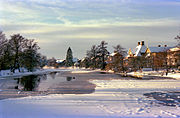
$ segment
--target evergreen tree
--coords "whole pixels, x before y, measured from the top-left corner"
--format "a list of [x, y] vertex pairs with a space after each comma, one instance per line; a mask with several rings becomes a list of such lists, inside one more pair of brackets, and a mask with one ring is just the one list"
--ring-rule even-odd
[[69, 47], [67, 51], [66, 60], [65, 64], [67, 68], [68, 67], [73, 66], [73, 57], [71, 48]]

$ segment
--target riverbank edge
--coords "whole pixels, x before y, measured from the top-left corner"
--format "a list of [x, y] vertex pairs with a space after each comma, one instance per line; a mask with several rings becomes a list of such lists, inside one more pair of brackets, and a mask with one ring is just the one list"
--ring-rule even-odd
[[39, 69], [41, 70], [37, 70], [33, 72], [22, 72], [14, 73], [11, 75], [0, 76], [0, 79], [10, 78], [15, 77], [19, 77], [33, 75], [40, 75], [49, 73], [54, 72], [58, 72], [64, 70], [62, 69]]
[[180, 74], [180, 73], [176, 73], [179, 77], [175, 76], [176, 77], [172, 76], [171, 77], [172, 73], [169, 73], [167, 77], [166, 75], [163, 76], [157, 72], [148, 72], [148, 74], [145, 72], [139, 72], [123, 73], [116, 73], [112, 71], [98, 70], [100, 69], [94, 70], [89, 69], [71, 68], [61, 68], [57, 69], [39, 69], [33, 72], [22, 72], [14, 73], [11, 75], [0, 76], [0, 79], [10, 78], [15, 77], [19, 77], [33, 75], [40, 75], [49, 73], [54, 72], [60, 72], [64, 71], [69, 72], [73, 74], [74, 73], [79, 73], [77, 74], [92, 72], [98, 72], [115, 74], [119, 75], [123, 77], [131, 77], [137, 79], [149, 80], [149, 79], [153, 80], [152, 79], [180, 79]]

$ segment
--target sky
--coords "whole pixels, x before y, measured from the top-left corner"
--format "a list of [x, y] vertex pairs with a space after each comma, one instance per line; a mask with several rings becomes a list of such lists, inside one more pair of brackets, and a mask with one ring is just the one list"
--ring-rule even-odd
[[103, 40], [107, 42], [109, 51], [114, 52], [112, 47], [119, 44], [127, 50], [130, 48], [135, 48], [138, 41], [144, 40], [146, 45], [150, 46], [164, 45], [173, 46], [177, 43], [173, 38], [180, 33], [180, 0], [0, 0], [0, 29], [5, 33], [8, 38], [13, 34], [19, 33], [25, 37], [29, 39], [35, 39], [38, 43], [41, 48], [40, 52], [50, 58], [54, 57], [58, 59], [63, 59], [65, 58], [68, 47], [71, 47], [73, 52], [73, 56], [78, 58], [82, 58], [86, 55], [86, 51], [90, 49], [92, 45], [98, 45]]

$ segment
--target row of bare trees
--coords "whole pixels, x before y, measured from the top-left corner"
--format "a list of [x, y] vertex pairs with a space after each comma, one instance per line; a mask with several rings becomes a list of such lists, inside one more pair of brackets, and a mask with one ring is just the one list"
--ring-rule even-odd
[[105, 61], [105, 59], [106, 61], [109, 53], [107, 49], [107, 44], [109, 44], [104, 41], [102, 41], [99, 45], [95, 46], [97, 45], [93, 45], [90, 50], [87, 51], [87, 55], [86, 60], [88, 64], [87, 66], [88, 66], [94, 69], [97, 68], [105, 69], [106, 64]]
[[120, 71], [124, 71], [125, 70], [124, 66], [123, 61], [124, 58], [126, 53], [125, 49], [120, 46], [122, 45], [118, 45], [113, 47], [114, 49], [115, 56], [112, 57], [114, 58], [110, 61], [107, 60], [110, 58], [110, 54], [108, 50], [107, 51], [107, 47], [108, 43], [104, 41], [100, 41], [102, 42], [98, 45], [93, 45], [89, 51], [88, 49], [85, 59], [81, 61], [81, 66], [88, 68], [97, 69], [103, 69], [101, 70], [108, 69]]
[[33, 71], [35, 68], [44, 66], [46, 62], [46, 57], [41, 55], [38, 51], [40, 48], [37, 43], [32, 39], [28, 39], [24, 37], [19, 34], [15, 34], [9, 37], [11, 38], [9, 39], [8, 40], [3, 32], [0, 32], [0, 70], [4, 70], [9, 69], [14, 73], [17, 68], [20, 72], [21, 70], [21, 68], [25, 68], [29, 71]]
[[97, 69], [97, 68], [101, 69], [105, 69], [106, 64], [105, 60], [106, 61], [109, 54], [108, 50], [107, 49], [107, 44], [109, 44], [104, 41], [103, 41], [98, 45], [93, 45], [90, 50], [88, 50], [85, 58], [83, 59], [85, 60], [81, 60], [81, 66], [88, 68]]

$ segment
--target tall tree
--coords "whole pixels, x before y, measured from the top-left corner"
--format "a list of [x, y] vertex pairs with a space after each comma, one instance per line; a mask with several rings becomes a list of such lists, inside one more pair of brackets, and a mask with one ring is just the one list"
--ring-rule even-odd
[[126, 52], [124, 48], [119, 44], [117, 46], [113, 46], [114, 50], [114, 52], [121, 54], [123, 56], [125, 56]]
[[40, 57], [38, 63], [39, 61], [39, 67], [42, 68], [46, 65], [47, 65], [47, 57], [41, 54], [40, 53]]
[[4, 48], [5, 50], [6, 45], [8, 42], [8, 41], [5, 36], [6, 35], [2, 33], [4, 32], [0, 32], [0, 58], [3, 57], [4, 53]]
[[13, 36], [12, 34], [10, 41], [9, 42], [11, 46], [12, 50], [14, 54], [14, 62], [12, 71], [15, 72], [15, 69], [18, 69], [20, 72], [20, 60], [19, 56], [20, 58], [20, 53], [22, 53], [26, 45], [27, 39], [26, 39], [22, 36], [19, 34], [14, 34]]
[[68, 67], [73, 66], [73, 56], [71, 48], [69, 47], [67, 51], [66, 60], [65, 64], [67, 68]]
[[4, 33], [2, 32], [0, 32], [0, 71], [2, 69], [6, 69], [5, 65], [6, 67], [5, 63], [6, 59], [5, 56], [5, 52], [7, 47], [8, 41], [6, 38]]
[[108, 42], [107, 44], [105, 41], [101, 41], [100, 45], [98, 45], [98, 56], [100, 57], [101, 61], [101, 69], [104, 70], [106, 65], [105, 61], [107, 58], [109, 53], [107, 49]]
[[125, 71], [124, 64], [124, 59], [126, 52], [124, 48], [120, 45], [115, 46], [112, 48], [114, 48], [114, 52], [115, 54], [113, 58], [114, 58], [112, 64], [114, 67], [114, 69], [115, 67], [117, 71], [123, 71], [124, 72]]
[[23, 54], [19, 57], [22, 57], [22, 61], [23, 60], [21, 65], [23, 65], [27, 70], [32, 72], [38, 65], [40, 57], [40, 53], [39, 55], [38, 51], [40, 48], [37, 43], [38, 42], [34, 42], [34, 40], [27, 40], [27, 42], [25, 44], [25, 48], [23, 52], [20, 54]]
[[0, 55], [1, 57], [3, 55], [3, 51], [5, 47], [8, 42], [8, 40], [6, 38], [4, 33], [2, 32], [0, 32]]
[[87, 56], [90, 60], [89, 65], [90, 63], [90, 65], [94, 70], [96, 67], [96, 62], [97, 64], [96, 60], [98, 51], [98, 47], [95, 45], [94, 45], [90, 48], [92, 49], [87, 51]]
[[37, 43], [38, 42], [34, 42], [34, 40], [27, 39], [20, 35], [21, 34], [16, 34], [12, 35], [10, 39], [6, 39], [5, 34], [4, 35], [1, 31], [0, 33], [0, 70], [4, 70], [9, 69], [13, 72], [15, 72], [15, 69], [18, 69], [20, 72], [20, 67], [23, 67], [29, 70], [30, 71], [34, 71], [32, 70], [36, 67], [41, 67], [45, 65], [46, 58], [41, 55], [38, 51], [40, 48]]

